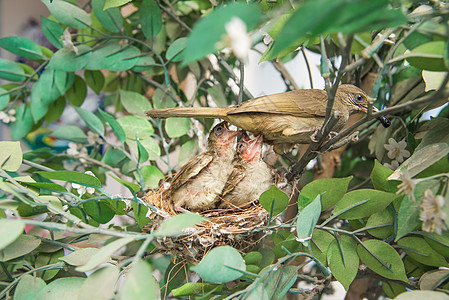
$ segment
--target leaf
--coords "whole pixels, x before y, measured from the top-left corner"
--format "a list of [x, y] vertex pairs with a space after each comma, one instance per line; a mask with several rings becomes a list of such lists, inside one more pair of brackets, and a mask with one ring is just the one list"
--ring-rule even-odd
[[140, 142], [139, 140], [136, 140], [138, 149], [138, 163], [143, 163], [147, 161], [148, 161], [149, 156], [148, 153], [144, 147]]
[[150, 219], [146, 217], [148, 211], [148, 207], [142, 204], [134, 202], [131, 202], [131, 206], [133, 210], [134, 216], [135, 219], [140, 228], [142, 228], [146, 225], [152, 221]]
[[23, 156], [21, 147], [20, 142], [0, 141], [0, 168], [6, 171], [13, 172], [17, 171], [21, 165]]
[[216, 45], [222, 38], [225, 33], [225, 24], [229, 22], [233, 17], [237, 17], [246, 23], [248, 30], [254, 29], [258, 24], [261, 17], [261, 13], [257, 5], [236, 2], [234, 3], [230, 3], [225, 6], [221, 6], [215, 9], [209, 14], [197, 22], [194, 27], [188, 38], [186, 47], [184, 51], [184, 58], [183, 65], [187, 65], [192, 62], [196, 61], [217, 50]]
[[109, 125], [113, 130], [119, 139], [122, 144], [125, 142], [126, 138], [125, 132], [119, 122], [113, 116], [106, 112], [100, 109], [98, 109], [99, 114]]
[[242, 257], [237, 250], [229, 246], [221, 246], [211, 249], [198, 265], [191, 267], [191, 270], [198, 273], [198, 274], [204, 281], [212, 283], [225, 283], [239, 278], [244, 274], [238, 270], [246, 271], [246, 267]]
[[156, 64], [154, 59], [149, 55], [145, 55], [141, 54], [143, 55], [139, 57], [137, 62], [133, 68], [131, 69], [135, 72], [142, 72], [146, 71], [150, 69]]
[[14, 294], [14, 300], [29, 300], [36, 299], [37, 294], [47, 285], [41, 278], [28, 274], [24, 274], [21, 278], [18, 284], [15, 289]]
[[407, 196], [405, 196], [402, 201], [398, 213], [398, 218], [397, 222], [398, 222], [396, 235], [395, 240], [396, 241], [409, 233], [417, 228], [420, 223], [419, 218], [419, 213], [420, 209], [419, 207], [419, 203], [412, 199]]
[[352, 237], [346, 235], [342, 235], [338, 240], [334, 240], [331, 242], [327, 251], [327, 261], [330, 269], [334, 277], [344, 286], [345, 290], [348, 290], [350, 285], [355, 278], [358, 272], [359, 260], [356, 249], [356, 244]]
[[77, 46], [79, 54], [76, 53], [72, 50], [67, 49], [63, 48], [54, 53], [50, 60], [48, 67], [57, 70], [68, 72], [74, 72], [78, 70], [83, 69], [87, 64], [90, 58], [91, 52], [91, 48], [85, 44]]
[[269, 189], [261, 194], [259, 198], [259, 201], [263, 208], [269, 212], [274, 217], [278, 215], [284, 211], [287, 207], [289, 202], [289, 197], [285, 193], [280, 190], [273, 184]]
[[382, 241], [370, 239], [363, 242], [363, 245], [357, 245], [357, 252], [362, 262], [370, 269], [385, 278], [407, 282], [408, 280], [405, 271], [404, 265], [399, 255], [392, 246]]
[[446, 257], [449, 257], [449, 232], [447, 231], [442, 233], [442, 235], [439, 235], [435, 233], [425, 233], [424, 237], [427, 243], [435, 250], [442, 255]]
[[243, 256], [246, 265], [256, 265], [256, 266], [260, 265], [260, 264], [262, 260], [262, 255], [260, 252], [256, 251], [252, 251], [244, 255], [244, 258]]
[[389, 205], [392, 201], [398, 197], [398, 195], [391, 193], [368, 189], [362, 189], [358, 190], [352, 191], [344, 195], [342, 199], [336, 204], [334, 210], [333, 215], [339, 215], [339, 217], [349, 220], [364, 218], [371, 215], [373, 212], [382, 210]]
[[404, 55], [409, 63], [413, 66], [423, 70], [436, 71], [447, 71], [444, 61], [444, 51], [447, 51], [445, 41], [434, 41], [427, 43], [423, 44], [415, 48], [408, 53]]
[[187, 38], [186, 37], [182, 37], [178, 39], [177, 39], [171, 43], [167, 50], [166, 54], [166, 58], [168, 61], [177, 62], [183, 60], [184, 58], [183, 52], [186, 46], [187, 42]]
[[[434, 90], [438, 90], [443, 82], [446, 72], [438, 72], [423, 70], [422, 73], [422, 77], [426, 85], [425, 89], [425, 93], [426, 92]], [[446, 87], [449, 87], [449, 84], [446, 84]]]
[[429, 271], [422, 275], [420, 279], [419, 280], [419, 288], [422, 290], [434, 290], [440, 286], [449, 276], [449, 270], [445, 269], [440, 269], [442, 270], [433, 270]]
[[0, 58], [0, 78], [3, 79], [10, 81], [24, 81], [26, 78], [24, 70], [16, 63], [12, 61], [6, 59]]
[[130, 2], [131, 0], [106, 0], [105, 3], [103, 10], [106, 10], [112, 7], [118, 7]]
[[297, 271], [297, 267], [293, 266], [289, 266], [281, 265], [280, 269], [270, 272], [263, 272], [263, 280], [259, 280], [252, 283], [252, 285], [248, 287], [249, 291], [247, 295], [247, 299], [268, 299], [279, 300], [284, 298], [289, 289], [296, 281], [298, 276]]
[[[148, 160], [155, 160], [159, 159], [161, 154], [161, 150], [159, 145], [157, 141], [153, 138], [145, 138], [147, 139], [139, 140], [139, 141], [148, 153]], [[134, 149], [133, 147], [130, 148]], [[127, 144], [130, 145], [130, 143]]]
[[443, 293], [444, 292], [430, 291], [419, 290], [416, 290], [412, 291], [408, 291], [401, 294], [394, 299], [397, 300], [420, 300], [424, 299], [441, 300], [447, 300], [447, 294]]
[[135, 264], [133, 264], [131, 270], [127, 274], [122, 286], [118, 293], [118, 300], [126, 300], [130, 299], [137, 300], [160, 299], [159, 291], [159, 287], [157, 283], [152, 274], [152, 268], [146, 261], [140, 260]]
[[126, 181], [109, 174], [109, 176], [116, 180], [118, 182], [126, 187], [133, 192], [136, 192], [140, 190], [140, 186], [134, 183]]
[[433, 266], [448, 266], [448, 265], [444, 257], [430, 247], [428, 243], [422, 238], [416, 237], [403, 237], [397, 242], [401, 247], [410, 257], [419, 262], [426, 265]]
[[167, 118], [165, 124], [165, 129], [167, 133], [167, 135], [171, 138], [176, 138], [185, 135], [191, 127], [192, 123], [189, 118]]
[[94, 255], [98, 253], [99, 249], [95, 248], [83, 248], [76, 250], [68, 255], [58, 259], [65, 262], [70, 265], [77, 266], [85, 265], [91, 258]]
[[204, 296], [213, 292], [220, 292], [224, 290], [226, 288], [222, 285], [212, 284], [208, 283], [198, 282], [188, 282], [178, 288], [172, 289], [172, 293], [174, 297], [180, 297], [184, 296], [197, 295]]
[[327, 254], [330, 243], [335, 240], [335, 237], [331, 234], [325, 230], [315, 229], [312, 234], [311, 245], [311, 250], [313, 251], [305, 251], [312, 255], [317, 259], [324, 265], [326, 266], [327, 264]]
[[182, 232], [186, 228], [191, 227], [202, 222], [206, 220], [206, 218], [198, 214], [190, 213], [182, 213], [174, 216], [170, 218], [165, 220], [160, 226], [153, 234], [156, 236], [171, 236], [176, 235]]
[[394, 230], [393, 226], [394, 220], [394, 214], [393, 210], [389, 207], [385, 208], [385, 209], [373, 214], [369, 217], [365, 227], [377, 227], [379, 228], [368, 229], [368, 233], [375, 237], [382, 239], [386, 239], [394, 234]]
[[41, 0], [47, 7], [52, 15], [61, 23], [75, 29], [80, 29], [84, 28], [88, 25], [91, 25], [91, 19], [89, 14], [82, 9], [75, 5], [71, 3], [67, 2], [63, 0]]
[[73, 299], [77, 299], [80, 293], [80, 289], [86, 279], [78, 277], [68, 277], [64, 278], [60, 278], [53, 281], [43, 288], [40, 291], [37, 295], [36, 300], [50, 300]]
[[312, 233], [317, 223], [321, 213], [321, 196], [317, 195], [314, 201], [313, 201], [308, 205], [298, 214], [297, 219], [296, 227], [297, 233], [297, 240], [301, 242], [307, 248], [309, 244], [309, 240], [312, 236]]
[[164, 174], [155, 166], [150, 165], [146, 165], [142, 167], [141, 168], [141, 173], [143, 177], [146, 188], [156, 188], [159, 186], [159, 182], [160, 180], [165, 178]]
[[301, 199], [304, 197], [310, 200], [301, 202], [301, 204], [298, 200], [299, 210], [301, 210], [310, 203], [314, 199], [319, 195], [321, 195], [321, 201], [322, 211], [326, 210], [330, 208], [341, 199], [346, 192], [348, 187], [349, 183], [353, 177], [350, 176], [345, 178], [327, 178], [315, 180], [303, 187], [300, 193]]
[[145, 118], [146, 117], [145, 112], [145, 111], [149, 110], [153, 110], [150, 102], [147, 98], [140, 94], [135, 92], [123, 90], [120, 90], [120, 98], [121, 102], [127, 111], [137, 116]]
[[25, 224], [19, 219], [0, 219], [0, 250], [5, 248], [9, 245], [13, 243], [22, 233], [25, 227]]
[[105, 224], [109, 222], [115, 215], [114, 211], [110, 205], [106, 200], [101, 200], [99, 201], [90, 201], [83, 203], [83, 207], [88, 215], [97, 222], [101, 224]]
[[58, 139], [72, 141], [76, 143], [84, 143], [87, 141], [87, 137], [85, 133], [78, 127], [77, 126], [67, 125], [68, 126], [63, 126], [59, 127], [53, 131], [50, 135], [51, 136]]
[[[50, 264], [61, 263], [59, 260], [60, 257], [64, 256], [64, 251], [60, 247], [60, 249], [54, 252], [48, 253], [39, 252], [36, 258], [35, 263], [35, 268], [39, 268]], [[37, 272], [37, 276], [42, 278], [42, 279], [46, 281], [51, 279], [55, 277], [59, 272], [61, 268], [56, 268], [58, 269], [53, 269], [42, 271]]]
[[228, 106], [228, 103], [222, 87], [221, 85], [217, 84], [207, 89], [207, 94], [209, 94], [217, 105], [220, 107], [224, 107]]
[[115, 7], [104, 9], [107, 0], [93, 0], [92, 3], [92, 8], [95, 15], [103, 26], [108, 30], [115, 33], [120, 31], [123, 27], [123, 18], [119, 8]]
[[100, 119], [95, 115], [91, 112], [82, 108], [78, 107], [74, 107], [76, 111], [81, 118], [91, 130], [101, 136], [104, 136], [104, 126]]
[[3, 110], [8, 104], [10, 100], [10, 96], [9, 92], [2, 88], [0, 88], [0, 110]]
[[94, 273], [90, 274], [88, 278], [84, 282], [81, 288], [80, 293], [78, 300], [90, 300], [88, 299], [104, 300], [113, 299], [115, 291], [117, 281], [119, 277], [119, 268], [115, 266], [107, 266], [95, 271]]
[[15, 36], [11, 36], [9, 37], [5, 37], [0, 39], [0, 47], [16, 55], [27, 59], [34, 60], [42, 60], [44, 57], [40, 48], [38, 44], [28, 38]]
[[133, 116], [124, 116], [117, 119], [118, 122], [121, 126], [124, 131], [127, 138], [133, 140], [137, 138], [141, 140], [145, 139], [151, 136], [155, 132], [151, 124], [148, 120], [139, 117]]
[[162, 17], [161, 12], [158, 5], [152, 0], [143, 0], [139, 12], [140, 22], [142, 29], [142, 31], [146, 38], [153, 39], [160, 31], [162, 27]]
[[65, 171], [51, 171], [47, 172], [43, 171], [35, 172], [46, 179], [59, 180], [71, 182], [90, 187], [101, 188], [101, 182], [94, 176], [87, 174], [79, 172], [73, 171], [69, 171], [63, 170]]
[[29, 253], [35, 249], [41, 244], [41, 240], [31, 235], [20, 235], [16, 240], [7, 246], [7, 247], [0, 251], [0, 261], [4, 262], [10, 260], [23, 256]]
[[398, 191], [397, 186], [400, 182], [401, 181], [389, 181], [388, 178], [394, 171], [384, 166], [377, 160], [375, 160], [375, 164], [370, 176], [374, 187], [377, 190], [394, 193]]
[[415, 151], [412, 156], [402, 163], [400, 167], [391, 175], [387, 178], [390, 180], [400, 180], [400, 173], [407, 169], [410, 177], [413, 177], [429, 167], [444, 157], [449, 153], [449, 144], [445, 143], [436, 143], [434, 144], [428, 145], [420, 149]]
[[[71, 87], [67, 90], [66, 95], [66, 97], [70, 104], [74, 106], [78, 106], [78, 107], [82, 105], [87, 95], [87, 87], [85, 82], [80, 76], [76, 75], [75, 78], [74, 82]], [[64, 101], [64, 105], [65, 107], [65, 103]]]
[[124, 237], [126, 238], [121, 238], [114, 241], [104, 246], [96, 253], [91, 257], [87, 263], [82, 266], [77, 267], [76, 270], [79, 272], [87, 272], [92, 270], [96, 268], [100, 265], [108, 261], [113, 253], [117, 251], [128, 244], [134, 240], [134, 237]]
[[54, 21], [41, 16], [41, 28], [43, 33], [47, 39], [55, 48], [59, 49], [63, 48], [63, 44], [61, 40], [61, 36], [63, 36], [64, 30], [58, 23]]
[[131, 69], [137, 62], [140, 55], [140, 51], [137, 47], [129, 45], [122, 45], [118, 43], [113, 42], [109, 42], [103, 46], [95, 49], [91, 54], [89, 58], [89, 61], [85, 68], [89, 70], [99, 70], [106, 69], [112, 71], [123, 71]]
[[84, 73], [84, 77], [87, 84], [96, 94], [99, 94], [104, 86], [105, 80], [103, 73], [101, 71], [97, 71], [85, 70]]

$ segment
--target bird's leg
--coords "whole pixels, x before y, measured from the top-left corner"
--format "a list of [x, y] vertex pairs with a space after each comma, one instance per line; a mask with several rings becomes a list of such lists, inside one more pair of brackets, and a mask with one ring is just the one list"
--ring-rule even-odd
[[327, 150], [330, 151], [334, 150], [343, 146], [347, 144], [347, 143], [354, 142], [358, 141], [359, 137], [359, 131], [357, 131], [346, 137], [334, 144], [330, 146]]
[[175, 211], [182, 213], [191, 213], [190, 211], [183, 208], [179, 206], [175, 205], [174, 207]]
[[286, 159], [291, 163], [289, 164], [293, 164], [297, 162], [296, 161], [285, 153], [282, 153], [281, 156]]
[[314, 142], [318, 142], [320, 140], [317, 137], [318, 133], [321, 131], [321, 127], [316, 127], [313, 133], [310, 137], [313, 143]]

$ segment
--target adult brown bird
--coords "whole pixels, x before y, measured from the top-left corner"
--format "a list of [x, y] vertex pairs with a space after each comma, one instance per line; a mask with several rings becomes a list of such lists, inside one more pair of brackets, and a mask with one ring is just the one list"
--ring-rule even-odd
[[[147, 116], [159, 118], [177, 117], [220, 118], [256, 135], [263, 134], [265, 142], [274, 145], [275, 152], [282, 153], [289, 150], [296, 144], [309, 144], [324, 122], [328, 97], [326, 91], [317, 89], [303, 89], [259, 97], [247, 101], [235, 106], [224, 108], [203, 107], [181, 108], [171, 108], [146, 111]], [[358, 112], [367, 112], [368, 104], [368, 97], [362, 90], [355, 86], [346, 84], [338, 87], [335, 97], [333, 109], [340, 112], [341, 117], [332, 130], [336, 133], [343, 128], [351, 114]], [[385, 127], [389, 127], [389, 120], [383, 116], [379, 118]], [[373, 107], [373, 112], [378, 110]]]
[[229, 130], [227, 122], [225, 121], [218, 124], [214, 127], [209, 135], [208, 140], [207, 150], [191, 159], [177, 172], [172, 181], [170, 187], [170, 196], [175, 208], [184, 208], [193, 211], [203, 211], [215, 207], [218, 195], [220, 195], [232, 169], [232, 162], [235, 152], [234, 147], [235, 138], [242, 132], [238, 131]]
[[254, 201], [259, 199], [260, 195], [271, 187], [274, 182], [274, 174], [272, 168], [262, 160], [262, 153], [263, 139], [261, 135], [251, 140], [244, 132], [243, 136], [237, 145], [235, 157], [233, 161], [233, 167], [222, 193], [220, 197], [219, 208], [240, 208]]

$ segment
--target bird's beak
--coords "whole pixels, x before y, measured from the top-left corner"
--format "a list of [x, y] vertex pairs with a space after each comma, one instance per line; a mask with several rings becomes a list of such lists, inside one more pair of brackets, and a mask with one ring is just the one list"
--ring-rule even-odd
[[248, 142], [248, 146], [245, 155], [245, 159], [248, 161], [259, 161], [262, 153], [263, 139], [263, 135], [261, 134], [255, 138], [249, 141]]
[[[379, 116], [377, 118], [385, 128], [389, 127], [391, 125], [391, 121], [389, 119], [384, 116]], [[378, 110], [375, 106], [372, 106], [372, 110], [375, 114], [375, 112], [379, 112], [379, 108]], [[371, 98], [367, 100], [370, 101], [374, 100], [375, 99]], [[364, 112], [367, 113], [367, 110]]]
[[239, 131], [242, 133], [242, 140], [246, 142], [247, 142], [251, 140], [247, 133], [245, 133], [247, 132], [243, 130]]

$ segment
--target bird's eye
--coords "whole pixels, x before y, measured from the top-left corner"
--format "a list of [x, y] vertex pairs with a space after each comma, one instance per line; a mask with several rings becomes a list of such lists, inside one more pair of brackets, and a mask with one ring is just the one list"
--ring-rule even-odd
[[215, 130], [216, 133], [220, 133], [223, 129], [223, 127], [222, 126], [218, 126]]
[[239, 143], [237, 147], [238, 147], [238, 150], [241, 150], [243, 147], [243, 143]]
[[362, 101], [364, 97], [360, 94], [357, 94], [356, 96], [356, 100], [360, 102], [361, 101]]

